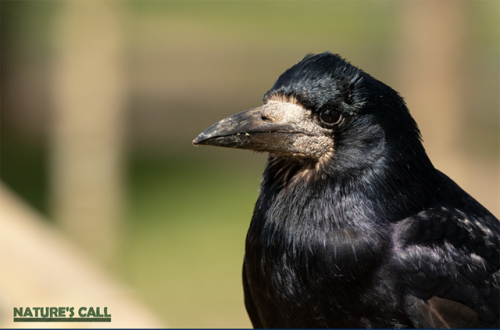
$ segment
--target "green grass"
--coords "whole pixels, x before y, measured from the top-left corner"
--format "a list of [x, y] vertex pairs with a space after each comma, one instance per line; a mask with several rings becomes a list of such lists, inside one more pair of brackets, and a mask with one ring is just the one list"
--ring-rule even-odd
[[0, 178], [3, 182], [35, 208], [44, 215], [48, 215], [49, 211], [47, 196], [48, 192], [47, 164], [48, 152], [42, 147], [34, 143], [29, 143], [21, 139], [17, 139], [10, 135], [5, 134], [6, 128], [1, 131], [0, 152]]
[[250, 327], [244, 308], [241, 280], [241, 268], [243, 259], [245, 237], [257, 196], [263, 166], [250, 167], [243, 165], [212, 162], [202, 159], [167, 159], [159, 161], [134, 161], [131, 170], [129, 220], [119, 263], [121, 275], [140, 292], [145, 301], [172, 327]]

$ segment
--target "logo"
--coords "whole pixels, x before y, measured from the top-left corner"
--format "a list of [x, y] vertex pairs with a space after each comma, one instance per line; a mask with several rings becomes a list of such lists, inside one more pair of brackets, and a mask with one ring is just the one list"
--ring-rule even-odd
[[111, 316], [108, 312], [108, 307], [104, 307], [101, 311], [101, 307], [81, 307], [77, 309], [73, 307], [14, 307], [13, 312], [14, 322], [111, 322]]

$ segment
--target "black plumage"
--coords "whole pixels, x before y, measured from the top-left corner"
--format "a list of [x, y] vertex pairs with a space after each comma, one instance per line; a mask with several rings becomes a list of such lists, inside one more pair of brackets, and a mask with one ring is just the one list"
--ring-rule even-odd
[[493, 215], [445, 175], [433, 167], [421, 143], [420, 133], [403, 100], [396, 91], [335, 55], [326, 53], [310, 55], [283, 73], [264, 97], [264, 106], [234, 115], [215, 124], [197, 137], [192, 143], [269, 152], [269, 158], [247, 237], [243, 274], [246, 307], [254, 327], [298, 327], [401, 328], [424, 327], [499, 327], [500, 223]]

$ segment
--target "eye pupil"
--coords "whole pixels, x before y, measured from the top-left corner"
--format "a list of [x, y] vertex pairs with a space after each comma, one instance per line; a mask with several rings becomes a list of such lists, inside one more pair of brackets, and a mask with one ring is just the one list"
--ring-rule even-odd
[[338, 111], [330, 109], [327, 109], [320, 114], [320, 119], [324, 122], [328, 124], [330, 124], [337, 123], [340, 119], [341, 115]]

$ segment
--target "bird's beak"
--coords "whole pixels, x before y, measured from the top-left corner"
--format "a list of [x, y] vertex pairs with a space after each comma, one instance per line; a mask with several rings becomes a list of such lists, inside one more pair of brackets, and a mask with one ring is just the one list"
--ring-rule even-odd
[[294, 153], [294, 143], [298, 134], [307, 134], [304, 130], [294, 123], [287, 119], [287, 116], [276, 116], [276, 106], [265, 105], [264, 106], [241, 112], [226, 118], [214, 124], [203, 132], [193, 140], [193, 145], [207, 145], [230, 148], [236, 148], [283, 153]]

